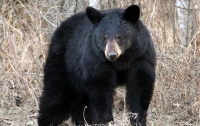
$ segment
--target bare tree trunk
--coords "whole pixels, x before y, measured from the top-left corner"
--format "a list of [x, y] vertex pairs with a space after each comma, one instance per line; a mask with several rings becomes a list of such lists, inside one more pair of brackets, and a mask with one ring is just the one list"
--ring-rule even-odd
[[176, 0], [176, 4], [178, 17], [179, 22], [180, 38], [182, 42], [182, 46], [185, 47], [187, 47], [193, 36], [196, 30], [195, 26], [196, 27], [197, 27], [196, 22], [192, 19], [196, 19], [194, 17], [194, 15], [192, 15], [193, 7], [192, 1], [190, 0]]
[[[51, 8], [50, 7], [46, 16], [47, 20], [53, 24], [55, 25], [53, 26], [58, 26], [61, 22], [71, 15], [73, 15], [73, 14], [81, 11], [85, 11], [86, 6], [88, 6], [88, 4], [89, 0], [47, 0], [47, 2]], [[51, 25], [50, 27], [52, 27]]]
[[140, 2], [139, 1], [141, 0], [100, 0], [101, 5], [101, 9], [105, 9], [118, 8], [124, 8], [129, 6], [130, 5], [135, 4], [139, 4]]
[[90, 2], [89, 6], [91, 6], [97, 9], [101, 9], [100, 6], [100, 0], [90, 0]]

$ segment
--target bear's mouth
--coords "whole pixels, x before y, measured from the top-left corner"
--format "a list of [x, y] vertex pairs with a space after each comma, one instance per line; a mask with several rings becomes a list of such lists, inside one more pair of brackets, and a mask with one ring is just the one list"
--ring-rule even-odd
[[107, 59], [110, 61], [115, 61], [119, 58], [119, 54], [118, 56], [117, 52], [111, 52], [107, 54], [105, 54]]
[[117, 59], [118, 58], [115, 58], [111, 59], [107, 59], [110, 61], [116, 61]]

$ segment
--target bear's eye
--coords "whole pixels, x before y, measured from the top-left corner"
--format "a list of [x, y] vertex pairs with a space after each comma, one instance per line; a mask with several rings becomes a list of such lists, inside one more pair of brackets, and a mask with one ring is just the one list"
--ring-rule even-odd
[[104, 42], [108, 37], [106, 36], [104, 36], [102, 38]]
[[122, 39], [122, 36], [121, 35], [117, 35], [116, 37], [118, 40]]

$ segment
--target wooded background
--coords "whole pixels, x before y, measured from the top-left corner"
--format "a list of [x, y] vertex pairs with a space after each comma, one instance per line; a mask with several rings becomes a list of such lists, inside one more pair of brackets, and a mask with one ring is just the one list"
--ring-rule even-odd
[[[37, 126], [38, 104], [38, 99], [41, 94], [42, 89], [43, 69], [50, 40], [53, 33], [58, 25], [69, 16], [81, 11], [85, 11], [86, 6], [93, 5], [100, 9], [121, 8], [125, 8], [132, 4], [138, 4], [141, 8], [141, 19], [150, 31], [154, 42], [157, 53], [157, 75], [154, 94], [148, 113], [148, 126], [200, 126], [200, 26], [200, 0], [95, 0], [20, 0], [1, 0], [0, 3], [0, 89], [0, 126]], [[123, 88], [118, 88], [115, 98], [114, 111], [115, 126], [128, 126], [128, 121], [127, 112], [123, 109], [127, 107], [124, 105], [125, 91]], [[72, 125], [68, 120], [64, 125]], [[95, 2], [100, 3], [95, 5]]]

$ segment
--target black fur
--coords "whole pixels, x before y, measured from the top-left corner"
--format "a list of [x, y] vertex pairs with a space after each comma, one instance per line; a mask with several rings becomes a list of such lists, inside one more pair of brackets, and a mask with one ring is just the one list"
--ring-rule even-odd
[[[139, 11], [137, 6], [129, 6], [128, 10], [118, 9], [96, 12], [96, 10], [90, 7], [86, 9], [86, 13], [78, 13], [69, 18], [60, 25], [55, 32], [52, 38], [44, 71], [44, 86], [42, 95], [40, 99], [40, 107], [38, 121], [39, 126], [57, 126], [71, 117], [73, 122], [77, 125], [84, 125], [85, 123], [83, 116], [83, 113], [88, 124], [103, 124], [113, 120], [112, 110], [113, 96], [115, 92], [115, 88], [120, 85], [125, 85], [127, 90], [126, 99], [129, 111], [133, 113], [138, 113], [138, 119], [130, 118], [131, 125], [140, 124], [145, 126], [148, 107], [152, 97], [155, 78], [155, 74], [156, 56], [152, 40], [148, 31], [139, 19]], [[118, 41], [122, 53], [116, 61], [111, 61], [107, 60], [104, 53], [107, 40], [102, 39], [103, 36], [107, 36], [107, 39], [111, 41], [114, 40]], [[116, 38], [116, 35], [120, 35], [120, 38]], [[85, 106], [88, 106], [83, 112]], [[131, 18], [128, 16], [136, 16]]]

